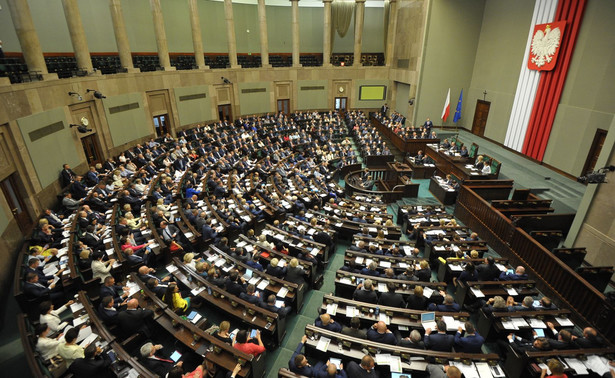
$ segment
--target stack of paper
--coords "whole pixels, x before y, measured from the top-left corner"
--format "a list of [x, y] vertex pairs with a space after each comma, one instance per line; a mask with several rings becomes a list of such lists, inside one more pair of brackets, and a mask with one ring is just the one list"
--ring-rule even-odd
[[337, 311], [338, 305], [337, 303], [331, 303], [326, 305], [326, 313], [332, 316], [335, 316]]
[[285, 287], [281, 287], [277, 294], [277, 297], [284, 298], [288, 294], [289, 290]]
[[323, 352], [327, 352], [329, 344], [330, 344], [331, 340], [332, 339], [326, 338], [328, 337], [321, 336], [316, 347], [316, 349], [320, 350]]
[[354, 306], [347, 306], [346, 309], [346, 316], [351, 318], [360, 315], [360, 311]]

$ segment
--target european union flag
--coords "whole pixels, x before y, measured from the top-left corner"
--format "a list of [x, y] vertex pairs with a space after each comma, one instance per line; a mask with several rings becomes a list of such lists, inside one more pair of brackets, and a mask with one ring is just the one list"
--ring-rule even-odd
[[458, 122], [458, 121], [461, 117], [462, 99], [463, 91], [463, 88], [460, 93], [460, 94], [458, 102], [454, 116], [453, 122]]

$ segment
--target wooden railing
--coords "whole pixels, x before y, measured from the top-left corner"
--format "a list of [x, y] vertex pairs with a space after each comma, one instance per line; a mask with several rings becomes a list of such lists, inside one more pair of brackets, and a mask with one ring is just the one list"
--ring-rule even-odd
[[594, 326], [609, 340], [615, 339], [615, 322], [612, 322], [612, 317], [615, 313], [613, 306], [607, 303], [604, 294], [597, 290], [578, 274], [541, 245], [522, 229], [517, 227], [508, 219], [468, 187], [462, 185], [457, 202], [454, 215], [480, 235], [493, 248], [502, 256], [510, 259], [511, 263], [515, 265], [523, 265], [530, 277], [536, 278], [537, 286], [544, 294], [561, 301], [562, 304], [571, 308], [576, 322]]

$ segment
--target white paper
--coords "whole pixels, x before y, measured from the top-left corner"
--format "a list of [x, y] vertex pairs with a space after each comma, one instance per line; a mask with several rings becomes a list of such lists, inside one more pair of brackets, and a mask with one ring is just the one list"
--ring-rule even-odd
[[427, 298], [430, 298], [432, 295], [434, 291], [434, 290], [429, 287], [424, 287], [423, 295]]
[[330, 303], [332, 304], [327, 304], [326, 309], [326, 313], [332, 316], [335, 316], [337, 311], [338, 305], [337, 303]]
[[489, 364], [485, 362], [476, 362], [475, 365], [478, 373], [481, 378], [491, 378], [494, 376], [491, 374], [491, 370]]
[[585, 366], [581, 361], [576, 358], [566, 358], [564, 359], [571, 369], [575, 370], [575, 371], [577, 375], [585, 375], [589, 374], [586, 367]]
[[323, 352], [327, 352], [328, 347], [330, 343], [331, 339], [327, 338], [328, 337], [321, 336], [317, 344], [316, 349], [320, 350]]
[[70, 308], [73, 313], [75, 313], [79, 311], [84, 308], [83, 304], [82, 304], [78, 302], [76, 303], [72, 303], [74, 304], [70, 305]]
[[518, 295], [518, 292], [513, 288], [507, 288], [506, 290], [508, 294], [508, 295], [513, 296], [514, 296]]
[[545, 323], [542, 320], [534, 318], [529, 318], [529, 324], [531, 328], [537, 328], [546, 329], [547, 327]]
[[285, 298], [289, 291], [286, 287], [281, 287], [276, 296], [281, 298]]
[[267, 280], [262, 280], [258, 285], [257, 287], [259, 290], [263, 290], [269, 285], [269, 281]]
[[569, 318], [561, 317], [555, 317], [555, 319], [559, 325], [563, 327], [574, 326], [574, 324]]

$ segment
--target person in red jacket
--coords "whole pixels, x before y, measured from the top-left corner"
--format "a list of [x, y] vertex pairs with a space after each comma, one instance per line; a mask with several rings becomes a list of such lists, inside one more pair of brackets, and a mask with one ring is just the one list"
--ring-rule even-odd
[[237, 349], [247, 354], [251, 354], [257, 356], [262, 353], [266, 350], [261, 339], [260, 329], [257, 331], [254, 339], [259, 343], [257, 344], [253, 343], [248, 340], [248, 332], [244, 330], [239, 331], [234, 340], [233, 346]]

